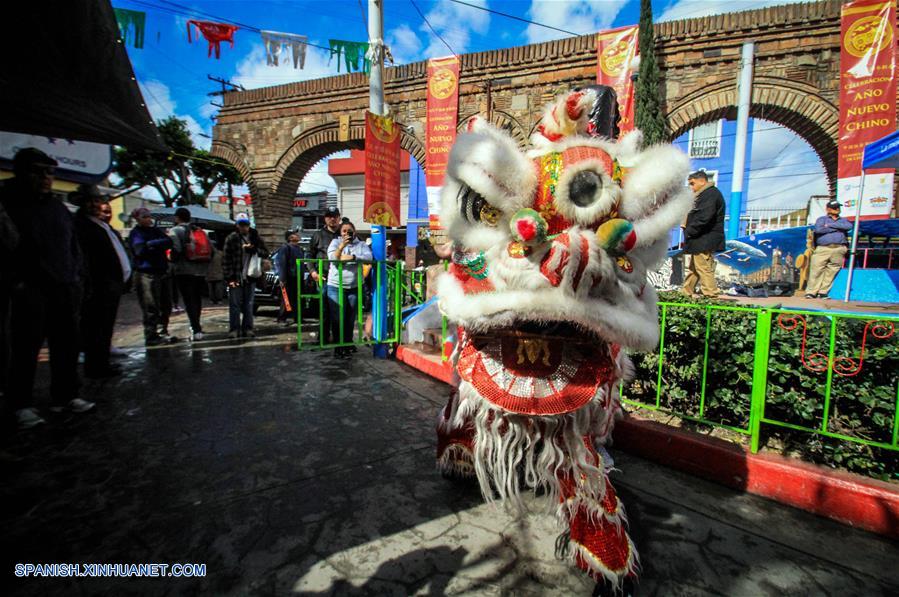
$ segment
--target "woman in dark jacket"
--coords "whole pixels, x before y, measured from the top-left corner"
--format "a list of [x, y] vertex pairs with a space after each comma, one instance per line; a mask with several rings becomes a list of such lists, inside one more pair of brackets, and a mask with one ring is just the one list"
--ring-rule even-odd
[[[274, 263], [280, 285], [284, 290], [282, 298], [278, 321], [286, 325], [292, 321], [298, 321], [299, 313], [299, 306], [297, 298], [298, 290], [298, 275], [297, 260], [302, 259], [306, 256], [300, 244], [300, 236], [298, 232], [290, 230], [285, 233], [286, 242], [276, 253], [274, 257]], [[290, 306], [289, 311], [285, 302], [285, 291], [286, 299]]]

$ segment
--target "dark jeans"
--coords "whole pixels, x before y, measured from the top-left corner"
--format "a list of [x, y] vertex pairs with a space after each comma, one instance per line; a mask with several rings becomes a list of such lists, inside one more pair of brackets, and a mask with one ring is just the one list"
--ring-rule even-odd
[[172, 289], [171, 280], [168, 274], [153, 274], [136, 272], [134, 276], [134, 284], [139, 304], [142, 310], [145, 339], [150, 339], [158, 337], [160, 332], [167, 333], [169, 320], [172, 309]]
[[10, 308], [11, 312], [10, 338], [11, 342], [10, 366], [7, 393], [13, 409], [19, 409], [33, 406], [32, 393], [38, 356], [44, 340], [48, 341], [50, 353], [51, 382], [50, 393], [54, 405], [63, 405], [77, 397], [79, 384], [77, 369], [79, 347], [78, 318], [80, 307], [80, 289], [74, 285], [64, 285], [27, 283], [16, 286], [12, 291]]
[[111, 284], [107, 287], [92, 289], [91, 294], [85, 298], [81, 313], [81, 321], [82, 345], [85, 355], [85, 372], [89, 374], [95, 372], [99, 372], [109, 368], [110, 349], [118, 309], [122, 293], [124, 288], [124, 284]]
[[244, 332], [253, 330], [253, 315], [255, 282], [244, 282], [236, 287], [229, 287], [228, 293], [229, 297], [229, 332], [240, 331]]
[[205, 277], [194, 275], [175, 275], [175, 282], [178, 288], [180, 294], [190, 323], [191, 332], [202, 332], [202, 327], [200, 319], [202, 308], [202, 295], [205, 284]]
[[299, 321], [299, 306], [297, 298], [297, 277], [287, 277], [285, 284], [285, 288], [292, 310], [288, 312], [284, 303], [283, 294], [282, 294], [279, 314], [278, 321], [289, 321], [287, 320]]
[[327, 298], [331, 321], [333, 342], [337, 342], [352, 343], [357, 311], [357, 302], [358, 298], [356, 289], [343, 289], [343, 337], [340, 336], [340, 326], [341, 310], [339, 302], [339, 288], [336, 286], [327, 285]]

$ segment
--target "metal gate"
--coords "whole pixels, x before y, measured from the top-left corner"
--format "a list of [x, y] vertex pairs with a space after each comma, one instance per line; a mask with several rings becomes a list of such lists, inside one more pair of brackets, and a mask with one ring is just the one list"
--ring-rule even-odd
[[[315, 325], [308, 321], [304, 328], [302, 308], [296, 309], [297, 324], [297, 347], [302, 350], [314, 350], [380, 344], [396, 344], [400, 342], [401, 316], [404, 293], [403, 274], [403, 263], [366, 260], [345, 261], [321, 259], [298, 259], [297, 272], [307, 272], [307, 264], [312, 264], [318, 274], [319, 282], [315, 283], [310, 279], [305, 285], [302, 276], [298, 276], [297, 304], [301, 305], [308, 301], [312, 308], [312, 315], [318, 317]], [[379, 288], [386, 292], [386, 312], [380, 313], [379, 305], [373, 298]], [[383, 337], [377, 338], [378, 321], [385, 321]], [[352, 274], [353, 281], [344, 284], [345, 274]]]

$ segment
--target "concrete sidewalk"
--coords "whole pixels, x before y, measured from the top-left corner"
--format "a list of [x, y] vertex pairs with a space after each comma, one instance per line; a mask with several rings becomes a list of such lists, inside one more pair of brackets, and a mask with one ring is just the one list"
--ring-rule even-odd
[[[484, 503], [475, 485], [446, 481], [434, 470], [434, 419], [446, 396], [446, 386], [396, 362], [372, 360], [362, 349], [350, 362], [334, 360], [329, 353], [292, 352], [290, 332], [263, 333], [257, 341], [242, 343], [216, 339], [149, 350], [131, 347], [126, 376], [85, 387], [85, 396], [98, 402], [97, 412], [84, 416], [63, 416], [38, 429], [15, 435], [4, 447], [22, 462], [4, 466], [0, 480], [0, 539], [5, 547], [2, 583], [21, 595], [104, 594], [222, 594], [226, 595], [347, 594], [589, 595], [594, 587], [579, 571], [552, 556], [558, 530], [544, 511], [552, 507], [544, 497], [527, 501], [534, 513], [520, 519]], [[899, 593], [899, 546], [895, 542], [654, 465], [613, 450], [619, 470], [613, 478], [629, 514], [632, 533], [643, 561], [639, 595], [894, 595]], [[15, 579], [12, 572], [15, 562], [140, 563], [206, 563], [208, 575], [200, 579]]]

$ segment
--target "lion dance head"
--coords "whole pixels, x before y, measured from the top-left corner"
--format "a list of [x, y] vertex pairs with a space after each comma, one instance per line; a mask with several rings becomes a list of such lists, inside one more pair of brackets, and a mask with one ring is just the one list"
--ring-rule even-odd
[[548, 491], [559, 502], [558, 515], [568, 526], [569, 551], [578, 565], [598, 579], [619, 584], [636, 569], [636, 553], [623, 527], [623, 511], [607, 478], [601, 448], [620, 409], [617, 387], [630, 368], [624, 349], [653, 349], [658, 342], [657, 295], [645, 276], [666, 254], [669, 230], [680, 223], [693, 202], [685, 183], [690, 163], [685, 155], [667, 144], [643, 148], [641, 132], [634, 131], [617, 141], [617, 102], [611, 88], [593, 86], [567, 93], [547, 108], [531, 140], [533, 148], [523, 152], [510, 137], [481, 118], [473, 118], [452, 149], [442, 196], [441, 220], [453, 244], [452, 263], [437, 284], [441, 311], [460, 329], [454, 360], [459, 386], [438, 421], [438, 465], [446, 472], [477, 475], [484, 497], [520, 504], [520, 486]]

